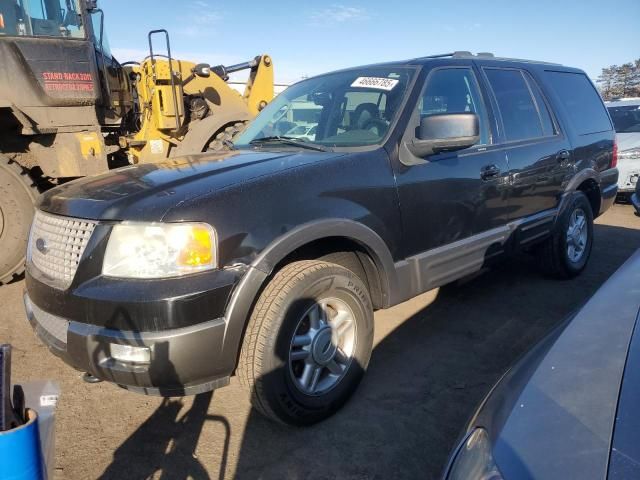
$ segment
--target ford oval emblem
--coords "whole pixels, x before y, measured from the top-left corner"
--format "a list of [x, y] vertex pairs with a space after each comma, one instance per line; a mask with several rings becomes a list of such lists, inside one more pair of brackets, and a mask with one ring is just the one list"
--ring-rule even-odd
[[47, 254], [49, 250], [45, 239], [43, 238], [38, 238], [35, 243], [37, 250], [43, 254]]

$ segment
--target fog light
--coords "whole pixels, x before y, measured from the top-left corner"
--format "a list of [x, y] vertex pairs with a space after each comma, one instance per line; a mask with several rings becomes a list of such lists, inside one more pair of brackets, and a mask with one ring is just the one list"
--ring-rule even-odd
[[150, 363], [150, 349], [147, 347], [140, 347], [128, 345], [116, 344], [110, 344], [111, 357], [120, 361], [134, 363]]

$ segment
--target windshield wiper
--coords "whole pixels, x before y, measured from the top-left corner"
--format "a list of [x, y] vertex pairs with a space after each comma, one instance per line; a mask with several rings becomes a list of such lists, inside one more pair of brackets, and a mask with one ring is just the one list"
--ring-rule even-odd
[[285, 136], [269, 136], [255, 139], [249, 142], [252, 145], [259, 145], [265, 143], [279, 143], [296, 146], [307, 149], [326, 152], [329, 151], [329, 148], [309, 142], [303, 140], [298, 138]]

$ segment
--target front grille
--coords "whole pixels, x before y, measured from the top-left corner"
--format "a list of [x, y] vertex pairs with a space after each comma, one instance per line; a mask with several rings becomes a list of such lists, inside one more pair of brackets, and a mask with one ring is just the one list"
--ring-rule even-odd
[[61, 342], [66, 345], [67, 343], [67, 333], [70, 321], [46, 312], [33, 303], [28, 297], [25, 297], [25, 304], [28, 312], [31, 312], [36, 323], [41, 329]]
[[69, 287], [73, 279], [80, 260], [97, 222], [88, 220], [55, 216], [37, 210], [31, 228], [27, 257], [29, 261], [48, 278], [52, 280], [51, 285], [60, 288], [65, 289]]

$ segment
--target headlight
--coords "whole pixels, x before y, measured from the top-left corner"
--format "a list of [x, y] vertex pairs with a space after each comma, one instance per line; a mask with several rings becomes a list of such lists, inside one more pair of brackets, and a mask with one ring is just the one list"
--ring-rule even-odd
[[113, 227], [108, 243], [102, 269], [103, 275], [113, 277], [136, 278], [161, 278], [177, 276], [217, 268], [217, 242], [215, 230], [209, 225], [202, 223], [178, 223], [174, 224], [152, 223], [147, 224], [124, 222]]
[[487, 433], [483, 428], [478, 428], [468, 436], [458, 451], [452, 465], [446, 480], [502, 480], [503, 478], [498, 469], [494, 461], [491, 451], [491, 444]]
[[640, 148], [632, 148], [634, 149], [630, 149], [622, 151], [618, 153], [618, 158], [621, 159], [640, 159]]

